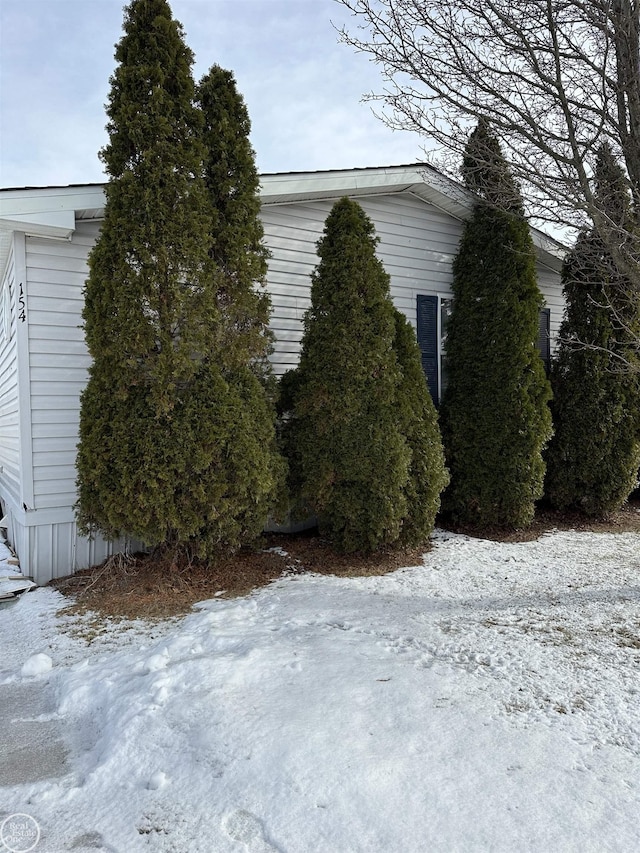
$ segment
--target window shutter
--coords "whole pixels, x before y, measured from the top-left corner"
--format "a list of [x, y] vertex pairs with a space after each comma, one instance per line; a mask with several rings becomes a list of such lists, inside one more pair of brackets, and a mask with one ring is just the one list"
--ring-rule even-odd
[[550, 308], [542, 308], [539, 313], [539, 325], [537, 347], [544, 364], [545, 370], [548, 375], [550, 368], [550, 360], [551, 356], [550, 347]]
[[438, 368], [438, 296], [417, 295], [417, 337], [422, 359], [422, 365], [430, 392], [435, 404], [439, 405]]

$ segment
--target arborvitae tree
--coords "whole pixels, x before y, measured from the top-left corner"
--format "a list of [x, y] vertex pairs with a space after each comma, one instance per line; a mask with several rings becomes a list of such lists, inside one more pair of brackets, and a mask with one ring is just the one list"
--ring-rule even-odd
[[165, 544], [207, 556], [221, 546], [235, 546], [257, 532], [266, 517], [266, 496], [272, 488], [273, 473], [262, 449], [273, 439], [273, 423], [264, 409], [253, 410], [255, 375], [229, 380], [220, 355], [230, 349], [219, 296], [227, 278], [210, 253], [213, 230], [212, 207], [203, 177], [203, 115], [194, 103], [195, 92], [191, 73], [192, 55], [166, 0], [133, 0], [125, 11], [124, 34], [116, 50], [117, 67], [112, 78], [108, 106], [109, 142], [101, 154], [108, 176], [104, 226], [90, 257], [84, 314], [86, 339], [93, 362], [87, 387], [82, 397], [78, 462], [78, 519], [84, 531], [97, 530], [110, 537], [126, 532], [150, 545]]
[[263, 228], [260, 218], [259, 177], [249, 137], [251, 127], [248, 111], [231, 72], [214, 65], [198, 84], [196, 95], [204, 120], [203, 140], [205, 147], [204, 175], [211, 207], [212, 225], [210, 254], [221, 274], [217, 295], [221, 331], [219, 365], [228, 384], [242, 388], [244, 407], [239, 413], [248, 425], [254, 422], [259, 440], [249, 457], [242, 455], [248, 465], [245, 474], [240, 478], [234, 453], [229, 457], [226, 471], [223, 463], [219, 467], [219, 475], [226, 479], [228, 500], [240, 489], [239, 508], [250, 498], [255, 518], [254, 525], [256, 531], [261, 528], [276, 493], [284, 489], [284, 461], [277, 450], [275, 434], [275, 382], [268, 359], [272, 336], [269, 330], [270, 300], [264, 286], [266, 282], [268, 252], [263, 242]]
[[320, 529], [345, 551], [369, 550], [398, 541], [407, 511], [406, 491], [411, 451], [401, 431], [395, 407], [401, 375], [394, 349], [395, 325], [394, 310], [389, 294], [389, 278], [375, 254], [374, 226], [358, 204], [344, 197], [330, 211], [318, 249], [320, 261], [312, 277], [311, 308], [306, 314], [300, 363], [292, 379], [285, 380], [290, 409], [284, 433], [294, 488], [307, 507], [318, 516]]
[[408, 480], [405, 489], [408, 514], [404, 517], [400, 540], [405, 545], [418, 545], [427, 541], [433, 529], [437, 513], [440, 507], [440, 494], [449, 482], [436, 411], [421, 364], [421, 356], [414, 329], [402, 313], [395, 309], [395, 321], [396, 325], [394, 347], [401, 373], [401, 381], [397, 391], [396, 408], [400, 429], [406, 440], [411, 452]]
[[453, 309], [449, 320], [446, 350], [448, 382], [441, 411], [441, 423], [447, 461], [452, 481], [444, 496], [442, 505], [459, 521], [476, 525], [525, 526], [533, 519], [535, 501], [542, 495], [544, 472], [542, 453], [552, 431], [548, 404], [550, 389], [536, 345], [541, 296], [537, 286], [535, 256], [532, 241], [519, 194], [497, 142], [483, 121], [470, 136], [462, 171], [467, 187], [479, 195], [465, 227], [453, 270]]
[[[566, 311], [560, 334], [559, 350], [552, 369], [554, 435], [547, 454], [546, 494], [551, 503], [559, 509], [575, 508], [589, 515], [601, 515], [619, 508], [635, 488], [640, 461], [640, 399], [636, 348], [640, 330], [640, 305], [638, 295], [629, 281], [620, 275], [598, 232], [592, 228], [581, 233], [572, 252], [566, 257], [562, 274]], [[613, 226], [633, 235], [630, 200], [623, 173], [608, 147], [602, 147], [595, 176], [597, 197], [600, 209]]]
[[205, 180], [210, 200], [213, 221], [210, 249], [211, 256], [225, 277], [218, 291], [218, 305], [224, 317], [224, 325], [229, 334], [225, 349], [227, 363], [264, 365], [270, 339], [268, 329], [270, 302], [266, 291], [258, 289], [266, 280], [268, 252], [263, 243], [263, 228], [260, 217], [259, 177], [255, 162], [255, 155], [249, 140], [251, 124], [244, 100], [237, 89], [233, 73], [214, 64], [197, 86], [197, 99], [204, 118]]

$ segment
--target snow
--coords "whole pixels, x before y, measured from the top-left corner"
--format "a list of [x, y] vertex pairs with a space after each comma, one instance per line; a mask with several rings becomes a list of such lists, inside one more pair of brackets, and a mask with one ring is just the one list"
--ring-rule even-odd
[[69, 850], [192, 852], [254, 851], [368, 853], [443, 851], [638, 851], [640, 841], [640, 535], [554, 532], [529, 543], [495, 543], [437, 531], [423, 564], [380, 577], [349, 579], [294, 573], [243, 599], [203, 601], [189, 617], [157, 624], [113, 623], [99, 634], [90, 619], [57, 614], [64, 601], [53, 589], [39, 589], [0, 612], [0, 687], [26, 678], [23, 665], [42, 653], [54, 662], [39, 678], [56, 696], [55, 718], [63, 722], [69, 763], [62, 777], [0, 789], [1, 815], [21, 811], [37, 819], [47, 853]]
[[44, 653], [38, 653], [33, 655], [22, 665], [20, 673], [23, 678], [36, 677], [46, 674], [52, 669], [53, 663], [51, 657]]
[[7, 547], [5, 538], [0, 527], [0, 603], [11, 601], [18, 595], [35, 587], [34, 583], [23, 577], [19, 566], [18, 561], [12, 551]]
[[0, 579], [21, 575], [21, 571], [15, 556], [5, 543], [4, 537], [0, 536]]
[[0, 531], [0, 576], [5, 576], [8, 574], [21, 574], [19, 566], [14, 554], [9, 548], [6, 543], [6, 541], [1, 528]]

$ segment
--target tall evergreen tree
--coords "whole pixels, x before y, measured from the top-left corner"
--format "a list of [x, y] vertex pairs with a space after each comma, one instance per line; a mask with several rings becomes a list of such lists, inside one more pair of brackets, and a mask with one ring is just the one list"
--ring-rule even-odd
[[401, 379], [396, 396], [396, 412], [401, 432], [407, 442], [411, 453], [408, 478], [405, 490], [407, 513], [403, 521], [400, 540], [403, 544], [416, 546], [426, 542], [433, 530], [437, 513], [440, 507], [440, 495], [450, 480], [445, 466], [444, 452], [435, 408], [422, 367], [420, 351], [414, 330], [404, 315], [395, 309], [395, 333], [394, 348], [401, 373]]
[[[221, 274], [217, 295], [221, 332], [217, 362], [229, 386], [242, 389], [243, 399], [242, 419], [253, 425], [259, 439], [249, 456], [241, 455], [249, 463], [242, 479], [237, 476], [237, 460], [230, 454], [226, 471], [223, 459], [218, 466], [218, 476], [225, 479], [227, 486], [227, 500], [243, 511], [248, 498], [255, 518], [253, 525], [256, 531], [262, 527], [268, 510], [284, 489], [284, 461], [277, 449], [275, 433], [275, 382], [268, 359], [272, 338], [268, 325], [270, 313], [270, 299], [265, 289], [268, 253], [263, 241], [263, 227], [260, 218], [259, 178], [249, 137], [251, 126], [248, 111], [231, 72], [214, 65], [198, 84], [196, 95], [204, 120], [203, 140], [205, 148], [204, 173], [213, 223], [211, 232], [210, 255]], [[240, 496], [233, 497], [239, 488]]]
[[210, 255], [225, 277], [218, 291], [218, 305], [224, 317], [224, 325], [228, 332], [226, 359], [244, 365], [250, 362], [263, 366], [270, 339], [268, 329], [270, 303], [266, 291], [257, 289], [266, 280], [268, 252], [263, 243], [263, 228], [260, 218], [259, 178], [249, 137], [251, 124], [244, 100], [238, 91], [233, 73], [214, 64], [197, 86], [197, 100], [204, 118], [205, 180], [211, 204], [212, 226]]
[[311, 307], [306, 315], [300, 363], [293, 376], [284, 381], [291, 409], [284, 429], [293, 486], [306, 506], [318, 516], [321, 530], [345, 551], [370, 550], [398, 541], [407, 511], [406, 491], [411, 452], [399, 426], [395, 403], [401, 375], [394, 349], [395, 317], [389, 294], [389, 278], [375, 254], [374, 226], [357, 203], [345, 198], [333, 205], [317, 248], [320, 260], [312, 278]]
[[[117, 64], [107, 105], [109, 141], [101, 154], [108, 176], [103, 229], [89, 259], [84, 315], [86, 340], [93, 360], [88, 385], [82, 397], [78, 459], [78, 519], [83, 530], [98, 530], [109, 537], [127, 532], [150, 545], [170, 545], [208, 556], [221, 546], [236, 546], [255, 533], [263, 522], [272, 473], [260, 452], [274, 430], [264, 410], [256, 421], [246, 401], [254, 395], [251, 377], [231, 382], [222, 367], [221, 353], [229, 347], [218, 293], [226, 286], [224, 272], [211, 256], [212, 206], [203, 177], [203, 115], [194, 103], [195, 93], [191, 70], [193, 58], [166, 0], [133, 0], [125, 11], [124, 34], [116, 49]], [[258, 478], [263, 486], [256, 493], [253, 487]], [[228, 477], [234, 476], [231, 496]]]
[[[547, 453], [546, 494], [552, 504], [561, 509], [576, 508], [589, 515], [601, 515], [619, 508], [635, 487], [640, 463], [640, 393], [636, 347], [640, 331], [640, 299], [630, 281], [620, 274], [598, 231], [592, 228], [581, 233], [572, 252], [566, 257], [562, 274], [566, 311], [560, 334], [560, 344], [552, 371], [554, 434]], [[614, 228], [633, 235], [630, 199], [623, 172], [607, 146], [600, 151], [595, 178], [597, 199], [602, 213]]]
[[547, 403], [551, 393], [536, 346], [541, 298], [537, 285], [535, 255], [520, 196], [497, 141], [483, 120], [470, 137], [463, 164], [463, 174], [467, 187], [479, 196], [464, 230], [453, 270], [453, 307], [448, 327], [447, 348], [448, 383], [441, 411], [441, 426], [451, 481], [442, 502], [458, 521], [479, 525], [524, 526], [533, 519], [535, 502], [542, 494], [544, 471], [542, 452], [552, 431]]

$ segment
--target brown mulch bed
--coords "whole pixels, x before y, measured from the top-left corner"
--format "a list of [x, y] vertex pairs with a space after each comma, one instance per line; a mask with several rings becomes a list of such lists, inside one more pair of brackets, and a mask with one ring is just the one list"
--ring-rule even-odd
[[[317, 573], [349, 577], [380, 575], [404, 566], [420, 564], [426, 548], [387, 550], [371, 554], [342, 554], [335, 551], [328, 542], [312, 531], [299, 534], [269, 534], [264, 536], [259, 550], [240, 552], [209, 563], [178, 561], [156, 555], [114, 556], [100, 566], [52, 581], [51, 585], [70, 598], [70, 609], [75, 612], [93, 611], [106, 617], [152, 619], [183, 615], [197, 602], [215, 597], [233, 597], [247, 594], [288, 573], [294, 574]], [[542, 508], [530, 528], [511, 531], [457, 527], [440, 518], [439, 525], [454, 532], [508, 542], [530, 541], [551, 530], [579, 530], [601, 532], [640, 532], [640, 500], [635, 500], [606, 519], [590, 520], [579, 514], [559, 513]]]
[[69, 610], [75, 612], [98, 611], [102, 616], [132, 618], [163, 618], [187, 613], [196, 602], [216, 597], [227, 598], [244, 595], [286, 574], [317, 573], [351, 577], [383, 574], [404, 566], [420, 563], [425, 549], [392, 549], [372, 554], [338, 554], [328, 542], [314, 533], [265, 535], [258, 551], [242, 551], [209, 563], [181, 560], [142, 554], [129, 556], [116, 555], [99, 566], [51, 582], [51, 586], [72, 599]]
[[487, 527], [479, 528], [454, 524], [446, 518], [438, 518], [439, 526], [451, 531], [465, 534], [474, 537], [506, 542], [521, 542], [532, 541], [552, 530], [569, 530], [611, 533], [622, 533], [627, 532], [640, 533], [640, 498], [634, 497], [618, 511], [601, 518], [590, 518], [581, 513], [568, 511], [560, 512], [543, 505], [538, 508], [534, 521], [527, 528], [507, 530]]

